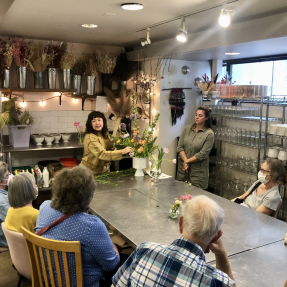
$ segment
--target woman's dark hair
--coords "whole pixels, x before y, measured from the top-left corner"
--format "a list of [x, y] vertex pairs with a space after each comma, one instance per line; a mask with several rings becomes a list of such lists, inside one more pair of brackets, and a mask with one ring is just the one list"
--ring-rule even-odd
[[95, 118], [102, 118], [103, 120], [103, 127], [100, 133], [102, 134], [102, 136], [106, 138], [108, 134], [107, 120], [106, 120], [105, 116], [102, 112], [96, 111], [92, 111], [88, 116], [88, 118], [86, 124], [86, 133], [91, 133], [96, 134], [100, 132], [95, 131], [92, 126], [92, 120]]
[[95, 190], [96, 184], [94, 177], [92, 173], [88, 168], [82, 166], [78, 166], [71, 169], [66, 168], [61, 170], [56, 173], [54, 179], [52, 183], [52, 192], [51, 207], [65, 214], [69, 213], [82, 212], [87, 211], [89, 205], [93, 197], [93, 194]]
[[212, 112], [211, 108], [206, 107], [204, 106], [200, 106], [197, 110], [197, 111], [200, 110], [204, 111], [205, 117], [209, 117], [208, 118], [205, 122], [205, 127], [211, 129], [212, 129], [211, 118], [211, 110]]

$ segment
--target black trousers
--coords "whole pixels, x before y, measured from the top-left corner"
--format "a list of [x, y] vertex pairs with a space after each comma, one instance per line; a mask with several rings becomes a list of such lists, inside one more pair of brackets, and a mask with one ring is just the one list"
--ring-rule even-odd
[[120, 254], [120, 261], [118, 265], [114, 270], [107, 272], [105, 272], [105, 280], [101, 279], [100, 278], [99, 284], [100, 282], [100, 287], [110, 287], [112, 284], [112, 278], [116, 273], [120, 267], [124, 264], [124, 262], [128, 259], [129, 255], [121, 253]]

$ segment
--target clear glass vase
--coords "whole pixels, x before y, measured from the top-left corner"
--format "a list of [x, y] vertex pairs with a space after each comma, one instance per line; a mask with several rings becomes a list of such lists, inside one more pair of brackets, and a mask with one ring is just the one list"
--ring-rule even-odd
[[180, 211], [178, 208], [176, 211], [175, 211], [171, 209], [169, 209], [169, 216], [174, 219], [176, 219], [180, 217], [181, 216]]
[[158, 184], [160, 180], [159, 181], [159, 176], [160, 176], [162, 172], [161, 167], [161, 163], [157, 164], [152, 167], [151, 174], [152, 178], [153, 176], [153, 181], [155, 185], [159, 185]]
[[83, 133], [82, 132], [78, 132], [78, 143], [79, 145], [83, 145]]

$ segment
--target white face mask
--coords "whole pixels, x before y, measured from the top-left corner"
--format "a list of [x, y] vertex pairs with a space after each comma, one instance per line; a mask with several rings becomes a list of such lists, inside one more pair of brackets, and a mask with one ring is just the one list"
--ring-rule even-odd
[[265, 184], [269, 182], [270, 181], [266, 179], [266, 177], [267, 175], [262, 173], [260, 170], [258, 173], [258, 179], [260, 182]]

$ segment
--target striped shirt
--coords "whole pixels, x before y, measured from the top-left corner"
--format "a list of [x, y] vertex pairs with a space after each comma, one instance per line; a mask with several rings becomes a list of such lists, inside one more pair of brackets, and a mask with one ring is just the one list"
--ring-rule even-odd
[[171, 245], [162, 245], [148, 242], [140, 244], [134, 252], [130, 256], [123, 266], [118, 271], [112, 280], [114, 286], [118, 287], [125, 286], [142, 286], [165, 287], [177, 286], [206, 287], [233, 286], [235, 283], [225, 273], [206, 264], [204, 253], [200, 246], [184, 238], [180, 237], [174, 241]]

